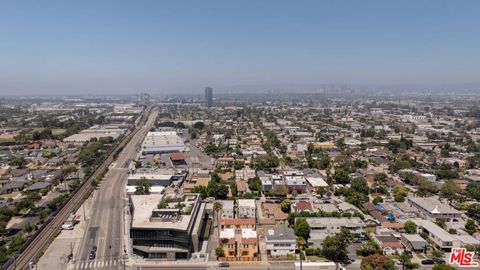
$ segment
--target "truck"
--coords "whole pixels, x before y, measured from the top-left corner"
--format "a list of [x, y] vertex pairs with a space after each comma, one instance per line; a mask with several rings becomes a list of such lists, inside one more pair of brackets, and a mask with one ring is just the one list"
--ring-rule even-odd
[[80, 215], [71, 214], [67, 220], [64, 223], [61, 228], [64, 230], [73, 230], [74, 226], [78, 223], [79, 223], [80, 219]]

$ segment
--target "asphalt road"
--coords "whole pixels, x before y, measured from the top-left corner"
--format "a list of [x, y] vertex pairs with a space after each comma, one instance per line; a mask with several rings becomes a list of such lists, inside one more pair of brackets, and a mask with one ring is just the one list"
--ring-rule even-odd
[[[79, 250], [75, 255], [76, 269], [120, 269], [124, 266], [119, 262], [124, 254], [124, 210], [126, 205], [125, 188], [128, 171], [126, 167], [129, 159], [134, 159], [137, 154], [137, 147], [142, 141], [146, 134], [153, 125], [158, 112], [154, 111], [150, 115], [147, 121], [124, 148], [108, 171], [103, 180], [99, 186], [92, 204], [90, 217]], [[93, 246], [97, 246], [96, 258], [93, 260], [89, 260], [89, 254]]]

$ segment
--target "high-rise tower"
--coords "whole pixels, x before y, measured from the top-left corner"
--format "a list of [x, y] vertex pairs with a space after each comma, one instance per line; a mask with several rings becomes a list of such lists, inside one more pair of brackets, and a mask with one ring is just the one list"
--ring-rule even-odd
[[211, 107], [213, 103], [213, 89], [210, 87], [206, 87], [205, 90], [205, 103], [207, 107]]

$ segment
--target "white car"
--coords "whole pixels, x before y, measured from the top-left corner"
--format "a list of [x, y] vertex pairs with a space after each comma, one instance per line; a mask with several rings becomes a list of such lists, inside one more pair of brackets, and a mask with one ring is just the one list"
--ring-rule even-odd
[[70, 223], [66, 223], [62, 225], [62, 229], [65, 230], [73, 230], [74, 226], [74, 225]]

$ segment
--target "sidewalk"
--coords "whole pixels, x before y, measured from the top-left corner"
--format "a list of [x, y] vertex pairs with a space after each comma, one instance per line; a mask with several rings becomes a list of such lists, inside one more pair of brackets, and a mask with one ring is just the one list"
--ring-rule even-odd
[[62, 230], [60, 233], [49, 246], [45, 252], [40, 258], [38, 262], [38, 269], [60, 270], [71, 269], [71, 264], [68, 260], [68, 255], [71, 253], [76, 254], [85, 231], [90, 213], [90, 206], [92, 201], [92, 197], [89, 197], [81, 207], [77, 211], [75, 214], [81, 216], [80, 222], [75, 226], [73, 230]]

